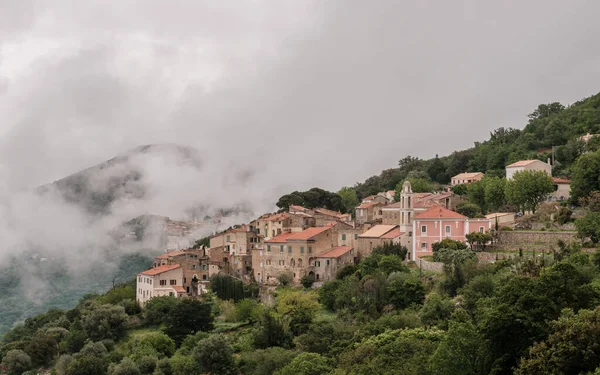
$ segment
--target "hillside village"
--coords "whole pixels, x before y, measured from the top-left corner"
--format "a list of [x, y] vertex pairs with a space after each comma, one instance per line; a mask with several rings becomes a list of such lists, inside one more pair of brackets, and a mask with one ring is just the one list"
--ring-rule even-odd
[[[242, 224], [210, 236], [209, 245], [192, 248], [188, 238], [182, 234], [191, 232], [185, 223], [168, 222], [169, 241], [165, 253], [156, 257], [152, 267], [137, 276], [137, 301], [142, 305], [155, 296], [199, 297], [208, 291], [210, 278], [217, 274], [227, 274], [247, 282], [254, 281], [263, 286], [277, 286], [281, 275], [289, 275], [292, 282], [298, 285], [305, 276], [311, 279], [316, 288], [325, 281], [333, 280], [340, 269], [370, 255], [374, 249], [388, 243], [399, 245], [407, 249], [406, 262], [432, 258], [434, 244], [446, 239], [468, 243], [468, 235], [474, 233], [490, 233], [500, 227], [514, 227], [516, 213], [492, 212], [481, 218], [471, 218], [453, 210], [459, 197], [451, 189], [460, 185], [467, 186], [484, 178], [484, 174], [464, 172], [452, 177], [452, 182], [441, 191], [428, 193], [413, 193], [410, 181], [404, 181], [400, 193], [392, 190], [364, 197], [352, 215], [321, 208], [311, 209], [291, 204], [286, 211], [265, 214], [246, 224]], [[522, 160], [505, 166], [507, 179], [513, 178], [516, 173], [540, 171], [551, 177], [553, 168], [550, 163], [537, 160]], [[545, 198], [549, 202], [563, 202], [570, 198], [569, 179], [552, 177], [555, 190]], [[182, 240], [185, 244], [176, 249]]]

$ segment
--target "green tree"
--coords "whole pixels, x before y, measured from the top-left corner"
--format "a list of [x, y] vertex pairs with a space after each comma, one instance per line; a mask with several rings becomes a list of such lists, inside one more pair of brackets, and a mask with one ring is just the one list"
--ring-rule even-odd
[[236, 305], [236, 315], [237, 321], [242, 322], [248, 321], [249, 322], [256, 322], [260, 317], [260, 307], [255, 299], [244, 299], [239, 301]]
[[114, 364], [114, 363], [109, 366], [107, 374], [110, 375], [140, 375], [141, 373], [137, 365], [129, 358], [125, 358], [118, 364]]
[[466, 184], [459, 184], [451, 187], [451, 191], [455, 194], [461, 196], [466, 196], [468, 192], [468, 185]]
[[571, 168], [572, 173], [570, 186], [571, 190], [571, 198], [574, 202], [578, 202], [579, 199], [587, 197], [594, 191], [600, 191], [600, 151], [592, 153], [587, 153], [580, 156], [576, 161]]
[[600, 241], [600, 212], [589, 212], [583, 217], [575, 220], [575, 225], [577, 230], [578, 236], [582, 239], [589, 238], [595, 244]]
[[379, 255], [394, 255], [399, 257], [403, 262], [406, 258], [406, 255], [408, 251], [406, 247], [399, 244], [396, 244], [390, 241], [388, 242], [384, 242], [384, 244], [380, 246], [376, 246], [372, 251], [372, 254]]
[[477, 251], [484, 251], [487, 245], [493, 238], [491, 234], [487, 232], [473, 232], [467, 234], [466, 237], [467, 241], [471, 247], [472, 250]]
[[397, 274], [391, 274], [388, 280], [387, 292], [390, 303], [394, 305], [395, 308], [400, 309], [404, 309], [409, 307], [412, 305], [421, 305], [425, 299], [425, 288], [423, 284], [420, 280], [411, 279], [407, 279], [399, 277], [393, 277]]
[[105, 358], [101, 357], [94, 356], [88, 355], [83, 355], [75, 358], [70, 362], [67, 368], [66, 375], [105, 375], [107, 370], [108, 364]]
[[105, 339], [118, 339], [124, 333], [125, 327], [128, 317], [123, 307], [119, 306], [105, 304], [103, 305], [92, 305], [89, 310], [85, 312], [81, 320], [81, 324], [85, 332], [89, 338], [95, 341], [99, 341]]
[[263, 349], [274, 346], [287, 347], [291, 346], [291, 335], [285, 331], [283, 325], [269, 310], [265, 309], [263, 312], [262, 316], [253, 338], [253, 346], [259, 349]]
[[169, 357], [173, 355], [175, 351], [175, 342], [167, 335], [161, 332], [151, 332], [135, 337], [129, 341], [129, 347], [134, 357], [134, 359], [139, 358], [147, 354], [154, 355], [161, 357]]
[[443, 329], [447, 328], [448, 321], [455, 307], [451, 299], [442, 297], [442, 296], [435, 292], [431, 292], [427, 297], [424, 304], [419, 313], [419, 316], [424, 325], [429, 326], [435, 326]]
[[144, 309], [144, 316], [148, 324], [153, 325], [157, 325], [161, 324], [164, 320], [170, 313], [177, 303], [177, 298], [172, 296], [158, 296], [160, 297], [155, 297], [146, 302]]
[[220, 333], [215, 335], [212, 335], [205, 339], [200, 341], [194, 351], [194, 357], [204, 371], [214, 375], [233, 375], [238, 374], [236, 364], [233, 355], [233, 351], [226, 337]]
[[530, 114], [528, 116], [530, 119], [530, 121], [541, 119], [548, 117], [554, 114], [557, 114], [561, 112], [565, 109], [565, 106], [557, 102], [546, 104], [541, 104]]
[[276, 310], [279, 315], [290, 319], [290, 327], [294, 335], [298, 335], [304, 332], [312, 322], [321, 305], [318, 303], [316, 291], [281, 290], [276, 299]]
[[513, 178], [506, 183], [506, 195], [508, 202], [517, 206], [521, 209], [535, 212], [540, 203], [542, 203], [554, 189], [551, 177], [543, 171], [518, 171], [513, 176]]
[[480, 181], [476, 181], [471, 183], [467, 186], [467, 194], [469, 202], [476, 205], [482, 209], [486, 210], [485, 186], [485, 179]]
[[316, 353], [302, 353], [296, 357], [283, 368], [275, 372], [275, 375], [319, 375], [326, 374], [334, 369], [330, 359], [327, 358]]
[[456, 208], [456, 212], [470, 218], [473, 218], [478, 216], [481, 215], [481, 207], [476, 204], [468, 202], [464, 202], [459, 204]]
[[297, 354], [296, 352], [278, 347], [272, 347], [262, 350], [256, 350], [252, 352], [245, 352], [241, 354], [240, 367], [241, 373], [249, 375], [271, 375], [291, 362]]
[[45, 332], [38, 331], [32, 338], [25, 348], [25, 352], [29, 355], [34, 365], [40, 366], [49, 364], [58, 352], [58, 344], [55, 338]]
[[443, 160], [439, 158], [436, 153], [436, 157], [431, 161], [429, 166], [427, 169], [427, 173], [431, 178], [433, 180], [439, 183], [444, 184], [449, 182], [450, 178], [447, 172], [447, 168]]
[[505, 191], [506, 185], [506, 179], [497, 177], [490, 177], [485, 179], [484, 195], [487, 209], [495, 211], [503, 207], [506, 203]]
[[211, 304], [194, 299], [181, 299], [166, 318], [164, 332], [179, 345], [187, 335], [195, 333], [199, 331], [207, 331], [212, 329], [214, 318], [212, 314], [212, 308]]
[[337, 193], [341, 198], [342, 211], [345, 213], [350, 213], [354, 212], [355, 207], [359, 204], [359, 201], [356, 192], [353, 188], [349, 187], [342, 187]]
[[483, 339], [477, 330], [477, 328], [466, 315], [463, 310], [462, 316], [460, 320], [451, 320], [447, 334], [443, 338], [435, 352], [430, 359], [430, 367], [432, 375], [474, 375], [485, 374], [485, 368], [486, 356], [483, 350], [484, 344]]
[[529, 351], [528, 356], [521, 361], [518, 369], [515, 373], [519, 375], [528, 374], [585, 374], [593, 371], [600, 366], [600, 327], [600, 306], [593, 310], [582, 310], [576, 314], [571, 310], [566, 310], [557, 322], [552, 323], [552, 332], [547, 339], [534, 345]]
[[6, 370], [8, 375], [19, 375], [31, 368], [32, 364], [31, 358], [28, 354], [21, 350], [14, 349], [7, 352], [2, 359], [2, 365]]

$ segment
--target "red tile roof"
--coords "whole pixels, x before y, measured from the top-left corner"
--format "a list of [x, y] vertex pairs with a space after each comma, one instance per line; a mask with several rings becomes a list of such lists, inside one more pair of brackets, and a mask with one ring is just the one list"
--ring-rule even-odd
[[281, 221], [286, 219], [290, 216], [289, 215], [288, 213], [277, 213], [279, 214], [274, 214], [267, 217], [262, 220], [269, 221]]
[[323, 208], [316, 208], [315, 211], [322, 214], [334, 217], [338, 217], [338, 218], [342, 216], [341, 212], [338, 212], [331, 210]]
[[369, 200], [373, 199], [377, 197], [377, 195], [371, 195], [369, 196], [368, 196], [364, 198], [363, 199], [362, 201], [364, 202], [365, 200]]
[[431, 208], [426, 211], [419, 214], [414, 217], [414, 219], [434, 219], [438, 218], [457, 219], [467, 219], [467, 217], [458, 213], [440, 206], [436, 206]]
[[570, 180], [563, 178], [554, 177], [552, 180], [553, 180], [553, 183], [558, 184], [569, 184], [570, 182]]
[[268, 243], [285, 243], [288, 238], [296, 234], [298, 233], [296, 233], [295, 233], [288, 232], [277, 235], [277, 236], [263, 242]]
[[290, 210], [303, 211], [308, 211], [308, 209], [302, 206], [296, 205], [290, 205], [289, 208]]
[[395, 202], [397, 203], [390, 204], [384, 207], [383, 206], [383, 210], [392, 209], [398, 209], [402, 208], [401, 205], [402, 202]]
[[339, 246], [331, 249], [327, 250], [320, 254], [315, 257], [319, 258], [337, 258], [349, 252], [354, 248], [350, 246]]
[[509, 167], [521, 167], [526, 166], [532, 163], [536, 162], [540, 162], [544, 163], [542, 161], [535, 159], [531, 160], [524, 160], [518, 161], [509, 165], [506, 166]]
[[179, 285], [172, 286], [172, 288], [178, 293], [187, 293], [185, 288], [184, 287]]
[[323, 227], [314, 227], [308, 228], [301, 232], [295, 233], [291, 236], [286, 239], [290, 240], [301, 240], [299, 241], [309, 240], [317, 235], [326, 231], [330, 229], [336, 223], [329, 223], [329, 224]]
[[382, 203], [376, 202], [370, 202], [366, 203], [363, 203], [356, 207], [358, 209], [364, 209], [372, 207], [376, 205], [380, 205]]
[[139, 274], [141, 275], [150, 276], [154, 276], [162, 273], [176, 269], [182, 267], [178, 264], [174, 264], [172, 265], [164, 265], [144, 271]]
[[186, 254], [186, 251], [182, 250], [177, 250], [179, 251], [173, 251], [162, 254], [156, 257], [156, 259], [168, 259], [168, 257], [177, 256]]
[[385, 239], [393, 239], [399, 237], [405, 233], [400, 232], [400, 228], [395, 228], [397, 229], [394, 229], [381, 236], [380, 237], [380, 238]]

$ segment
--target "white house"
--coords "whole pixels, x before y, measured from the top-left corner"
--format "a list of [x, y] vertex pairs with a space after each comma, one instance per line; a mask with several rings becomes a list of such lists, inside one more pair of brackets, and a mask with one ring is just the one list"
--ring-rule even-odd
[[142, 306], [149, 300], [154, 297], [161, 296], [181, 296], [186, 294], [186, 290], [183, 286], [183, 269], [178, 263], [171, 265], [164, 265], [144, 271], [137, 275], [136, 292], [136, 301]]
[[539, 160], [522, 160], [506, 166], [506, 178], [511, 180], [515, 173], [521, 171], [533, 171], [540, 170], [546, 172], [550, 176], [552, 176], [552, 168], [550, 164]]

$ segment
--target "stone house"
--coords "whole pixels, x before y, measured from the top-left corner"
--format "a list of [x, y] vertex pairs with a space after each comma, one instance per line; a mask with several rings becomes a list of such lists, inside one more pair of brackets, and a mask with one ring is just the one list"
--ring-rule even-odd
[[374, 248], [381, 246], [387, 242], [398, 244], [400, 244], [400, 239], [403, 234], [398, 225], [376, 225], [358, 236], [357, 241], [357, 250], [360, 255], [364, 257], [369, 256]]
[[388, 203], [388, 199], [385, 195], [381, 195], [377, 194], [378, 195], [374, 195], [368, 196], [362, 199], [361, 203], [370, 203], [375, 202], [383, 204], [387, 204]]
[[210, 271], [210, 262], [209, 257], [205, 255], [204, 249], [189, 249], [187, 250], [173, 251], [161, 255], [155, 258], [153, 266], [154, 268], [166, 265], [170, 265], [177, 264], [181, 266], [183, 274], [181, 284], [185, 290], [187, 295], [192, 296], [196, 296], [201, 294], [202, 283], [206, 284], [211, 276]]
[[535, 171], [540, 170], [546, 172], [550, 176], [552, 176], [552, 168], [549, 161], [546, 163], [542, 161], [538, 160], [522, 160], [506, 166], [506, 179], [511, 180], [515, 173], [521, 171]]
[[261, 283], [277, 283], [276, 279], [282, 272], [290, 272], [293, 278], [293, 281], [297, 283], [303, 276], [308, 274], [309, 259], [321, 253], [338, 245], [338, 224], [331, 224], [323, 227], [314, 227], [308, 228], [301, 232], [291, 233], [284, 233], [269, 240], [265, 241], [265, 248], [262, 250], [254, 250], [252, 258], [252, 266], [254, 273], [255, 280]]
[[555, 187], [555, 191], [551, 194], [550, 201], [557, 201], [568, 200], [570, 197], [570, 181], [567, 179], [554, 177], [553, 180], [553, 184]]
[[142, 306], [149, 300], [154, 297], [163, 296], [173, 296], [180, 297], [186, 295], [186, 289], [182, 286], [183, 274], [182, 267], [178, 264], [164, 265], [141, 272], [137, 275], [136, 286], [136, 301]]
[[498, 222], [498, 226], [500, 227], [505, 226], [513, 226], [515, 223], [515, 214], [513, 213], [493, 213], [486, 215], [486, 219], [490, 220], [492, 227], [494, 227], [497, 219]]
[[453, 186], [463, 184], [469, 184], [477, 181], [481, 181], [484, 177], [484, 173], [480, 172], [464, 172], [466, 173], [461, 173], [452, 177], [451, 180], [451, 185]]
[[323, 282], [335, 279], [337, 271], [347, 265], [356, 263], [358, 259], [352, 246], [337, 246], [311, 258], [310, 261], [309, 274], [318, 285]]
[[424, 212], [417, 214], [414, 218], [412, 232], [414, 237], [410, 259], [415, 260], [424, 256], [433, 255], [432, 244], [448, 238], [466, 243], [466, 234], [474, 232], [489, 232], [492, 227], [491, 219], [470, 219], [463, 215], [440, 206], [430, 208]]
[[361, 203], [356, 209], [355, 219], [357, 224], [374, 223], [381, 222], [383, 217], [383, 213], [382, 208], [386, 205], [379, 202], [373, 201], [371, 202]]

